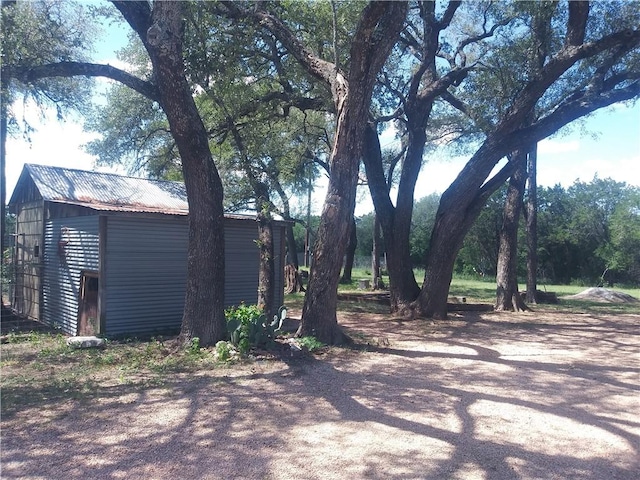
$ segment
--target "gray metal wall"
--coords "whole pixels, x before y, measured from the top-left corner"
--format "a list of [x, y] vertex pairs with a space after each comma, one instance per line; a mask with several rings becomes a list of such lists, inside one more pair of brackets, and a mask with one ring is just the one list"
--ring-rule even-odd
[[[179, 328], [181, 323], [186, 281], [188, 226], [186, 217], [143, 218], [110, 216], [107, 219], [105, 272], [102, 277], [104, 281], [100, 287], [104, 289], [106, 335], [146, 335]], [[226, 273], [225, 278], [225, 305], [254, 304], [257, 299], [259, 256], [255, 241], [257, 237], [256, 221], [227, 218], [225, 222]], [[281, 228], [274, 228], [274, 244], [276, 248], [276, 303], [281, 304], [283, 300], [283, 261], [282, 242], [284, 238]]]
[[102, 260], [104, 268], [102, 289], [105, 300], [104, 309], [106, 335], [129, 335], [150, 334], [180, 328], [186, 280], [187, 247], [188, 237], [186, 217], [139, 218], [131, 217], [109, 216], [107, 220], [106, 237], [106, 258]]
[[[186, 281], [188, 227], [186, 218], [166, 216], [154, 218], [131, 216], [107, 216], [102, 220], [107, 223], [100, 238], [100, 217], [96, 215], [53, 220], [46, 222], [45, 233], [42, 321], [72, 335], [77, 333], [78, 304], [81, 272], [85, 270], [98, 271], [100, 267], [101, 313], [104, 320], [104, 335], [147, 335], [179, 328], [181, 323]], [[225, 230], [226, 264], [225, 305], [254, 304], [257, 299], [259, 259], [256, 243], [257, 227], [255, 220], [226, 219]], [[283, 303], [284, 236], [282, 228], [276, 227], [274, 231], [276, 305]], [[101, 250], [100, 241], [105, 242]], [[99, 254], [104, 256], [100, 262]]]
[[[258, 233], [256, 220], [251, 219], [241, 220], [227, 217], [225, 227], [225, 248], [226, 260], [225, 305], [230, 306], [242, 303], [255, 304], [257, 300], [259, 277], [259, 252], [256, 242]], [[283, 274], [285, 265], [284, 228], [281, 224], [276, 224], [273, 229], [275, 283], [274, 287], [276, 308], [283, 304], [284, 298], [284, 278]]]
[[42, 287], [43, 299], [43, 306], [41, 314], [41, 319], [44, 323], [59, 328], [66, 333], [76, 335], [77, 329], [78, 301], [81, 271], [86, 270], [98, 271], [99, 265], [99, 239], [98, 216], [86, 216], [50, 220], [45, 223], [45, 237], [43, 277]]

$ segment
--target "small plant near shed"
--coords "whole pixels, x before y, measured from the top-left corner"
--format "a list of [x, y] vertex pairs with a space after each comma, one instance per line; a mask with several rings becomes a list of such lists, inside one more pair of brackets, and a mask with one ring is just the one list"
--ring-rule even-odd
[[279, 333], [286, 314], [286, 308], [281, 307], [272, 320], [268, 319], [267, 317], [258, 306], [241, 304], [241, 305], [228, 308], [225, 312], [227, 323], [227, 327], [230, 343], [239, 350], [241, 355], [246, 355], [251, 348], [272, 348]]
[[227, 362], [231, 360], [233, 356], [236, 352], [234, 347], [229, 342], [225, 341], [218, 341], [215, 346], [215, 358], [220, 362]]

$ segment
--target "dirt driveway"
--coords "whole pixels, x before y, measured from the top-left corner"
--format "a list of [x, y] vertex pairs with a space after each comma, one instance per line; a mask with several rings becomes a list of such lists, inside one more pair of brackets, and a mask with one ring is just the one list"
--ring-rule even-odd
[[123, 385], [105, 388], [90, 402], [74, 400], [28, 408], [2, 420], [2, 478], [83, 479], [474, 479], [638, 479], [640, 475], [640, 315], [609, 316], [537, 314], [466, 314], [438, 324], [424, 321], [402, 322], [380, 315], [343, 314], [339, 319], [359, 341], [372, 345], [367, 351], [336, 349], [311, 358], [280, 361], [259, 361], [249, 366], [226, 368], [193, 376], [173, 377], [162, 387], [136, 389]]

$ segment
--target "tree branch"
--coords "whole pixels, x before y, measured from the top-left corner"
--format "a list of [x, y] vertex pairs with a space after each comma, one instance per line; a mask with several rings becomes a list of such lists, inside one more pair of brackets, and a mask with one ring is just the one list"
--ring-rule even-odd
[[568, 6], [569, 10], [569, 15], [567, 23], [567, 32], [565, 40], [565, 46], [576, 46], [582, 44], [584, 41], [587, 21], [588, 19], [590, 6], [588, 1], [570, 1]]
[[556, 80], [580, 60], [592, 57], [609, 49], [616, 48], [622, 48], [628, 51], [640, 45], [640, 30], [622, 30], [606, 36], [594, 42], [583, 43], [577, 46], [571, 45], [564, 48], [544, 66], [538, 78], [525, 86], [518, 97], [513, 103], [509, 112], [501, 122], [504, 128], [512, 129], [514, 125], [519, 125], [539, 99]]
[[246, 18], [269, 30], [287, 49], [310, 74], [323, 81], [329, 84], [333, 84], [335, 75], [335, 65], [332, 63], [320, 58], [304, 45], [279, 18], [261, 9], [259, 5], [252, 9], [243, 9], [236, 2], [230, 1], [223, 1], [219, 3], [226, 8], [227, 17], [238, 19]]
[[438, 30], [442, 30], [448, 28], [452, 20], [455, 13], [462, 3], [461, 1], [450, 1], [447, 6], [446, 10], [441, 19], [438, 23]]
[[70, 77], [74, 76], [101, 77], [109, 78], [119, 82], [129, 87], [153, 101], [159, 102], [159, 92], [156, 85], [150, 82], [143, 80], [115, 67], [109, 65], [80, 62], [60, 62], [36, 66], [3, 66], [3, 75], [7, 78], [14, 79], [24, 83], [31, 83], [44, 78], [53, 77]]

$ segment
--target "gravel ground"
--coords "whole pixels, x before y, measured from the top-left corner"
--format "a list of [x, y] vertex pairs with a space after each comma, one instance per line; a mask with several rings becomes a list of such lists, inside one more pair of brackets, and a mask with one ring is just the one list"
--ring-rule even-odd
[[640, 315], [601, 316], [534, 313], [466, 314], [444, 322], [404, 321], [381, 315], [344, 314], [339, 319], [358, 341], [371, 344], [367, 351], [333, 349], [314, 357], [255, 362], [190, 376], [173, 376], [161, 387], [138, 389], [122, 384], [104, 388], [93, 401], [68, 401], [25, 409], [2, 420], [1, 478], [60, 479], [577, 479], [583, 480], [638, 479], [640, 470]]

